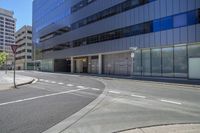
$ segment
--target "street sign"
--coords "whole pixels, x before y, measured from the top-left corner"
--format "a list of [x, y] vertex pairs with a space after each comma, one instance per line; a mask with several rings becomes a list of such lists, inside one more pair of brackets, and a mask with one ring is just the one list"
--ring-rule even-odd
[[18, 47], [18, 45], [11, 45], [11, 48], [13, 52], [13, 54], [16, 54], [16, 51]]
[[15, 82], [16, 78], [15, 76], [16, 62], [16, 51], [18, 47], [18, 45], [11, 45], [11, 48], [13, 52], [14, 56], [14, 75], [13, 79], [14, 83], [14, 88], [18, 87], [16, 85], [16, 80]]

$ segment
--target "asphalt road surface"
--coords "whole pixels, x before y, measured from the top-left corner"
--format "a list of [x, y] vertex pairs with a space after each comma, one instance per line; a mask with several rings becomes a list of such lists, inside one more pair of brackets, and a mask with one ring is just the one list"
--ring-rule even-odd
[[96, 80], [84, 77], [73, 75], [58, 74], [35, 72], [22, 72], [19, 74], [36, 77], [40, 79], [37, 83], [20, 87], [18, 89], [12, 90], [0, 91], [0, 133], [38, 133], [42, 132], [46, 130], [77, 112], [83, 108], [95, 99], [101, 94], [105, 87], [101, 82]]
[[[79, 121], [66, 130], [66, 132], [75, 133], [81, 132], [94, 133], [96, 132], [101, 133], [109, 133], [126, 129], [150, 126], [155, 125], [185, 123], [200, 123], [200, 89], [197, 85], [196, 87], [186, 85], [158, 83], [145, 81], [128, 80], [108, 78], [101, 78], [106, 84], [108, 93], [104, 100], [90, 113]], [[37, 83], [20, 87], [19, 89], [15, 90], [0, 91], [0, 133], [39, 133], [44, 131], [57, 124], [83, 108], [99, 96], [105, 88], [103, 83], [89, 76], [83, 76], [66, 74], [50, 73], [36, 72], [20, 72], [21, 75], [32, 76], [40, 79]]]

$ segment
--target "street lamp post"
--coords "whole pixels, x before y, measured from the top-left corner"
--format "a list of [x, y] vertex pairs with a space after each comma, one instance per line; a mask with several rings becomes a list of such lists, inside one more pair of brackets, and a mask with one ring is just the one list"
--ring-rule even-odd
[[134, 70], [134, 62], [135, 52], [137, 49], [137, 47], [132, 47], [128, 48], [131, 50], [131, 60], [132, 58], [131, 67], [131, 76], [133, 76]]

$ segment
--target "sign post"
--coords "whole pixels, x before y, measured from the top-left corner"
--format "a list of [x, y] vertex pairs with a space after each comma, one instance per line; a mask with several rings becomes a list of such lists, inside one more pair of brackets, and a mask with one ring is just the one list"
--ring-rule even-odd
[[16, 51], [18, 47], [18, 45], [11, 45], [11, 48], [13, 52], [14, 56], [14, 75], [13, 79], [14, 83], [14, 88], [16, 88], [16, 84], [15, 79], [16, 79], [15, 75], [16, 65]]
[[8, 67], [7, 66], [8, 55], [6, 55], [6, 69], [5, 73], [7, 74]]

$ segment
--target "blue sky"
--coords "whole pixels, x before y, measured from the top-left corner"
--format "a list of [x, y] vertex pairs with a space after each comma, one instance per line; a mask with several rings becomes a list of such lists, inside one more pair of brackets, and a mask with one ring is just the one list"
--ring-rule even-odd
[[23, 26], [24, 25], [32, 25], [32, 0], [0, 0], [0, 7], [5, 9], [14, 11], [14, 16], [17, 20], [16, 25], [16, 30], [17, 30]]

